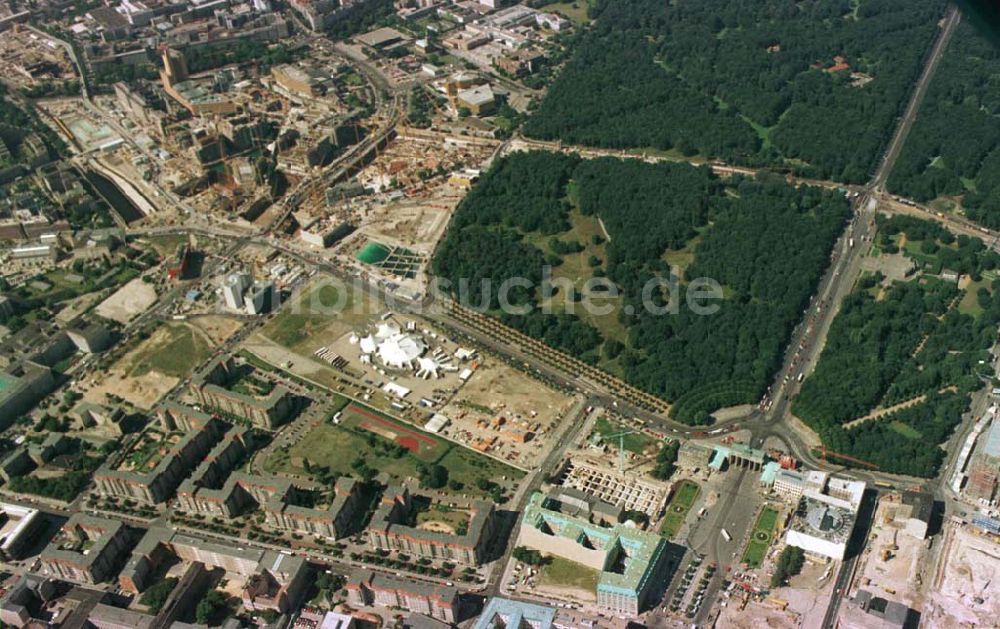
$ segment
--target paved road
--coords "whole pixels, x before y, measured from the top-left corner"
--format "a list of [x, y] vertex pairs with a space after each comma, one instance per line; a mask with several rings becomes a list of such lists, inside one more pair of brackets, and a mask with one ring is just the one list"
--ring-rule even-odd
[[[731, 469], [717, 501], [688, 536], [689, 547], [706, 558], [705, 564], [716, 562], [719, 568], [712, 577], [694, 622], [699, 625], [706, 622], [713, 609], [715, 600], [722, 589], [723, 582], [730, 576], [729, 571], [732, 566], [739, 565], [741, 552], [753, 526], [757, 509], [761, 502], [757, 482], [758, 472], [745, 469]], [[720, 533], [725, 528], [732, 538], [728, 541]]]
[[[589, 425], [591, 417], [586, 414], [586, 409], [594, 400], [588, 400], [578, 404], [564, 419], [561, 426], [563, 432], [542, 464], [525, 478], [510, 504], [504, 508], [519, 513], [525, 508], [532, 494], [539, 489], [547, 476], [560, 463], [569, 447], [576, 439], [585, 426]], [[503, 556], [493, 566], [484, 594], [488, 596], [503, 595], [501, 589], [503, 576], [508, 564], [520, 530], [521, 520], [518, 516], [509, 535]]]
[[952, 5], [948, 8], [943, 25], [933, 46], [925, 62], [924, 67], [891, 142], [870, 185], [875, 192], [883, 192], [885, 183], [900, 152], [916, 118], [918, 110], [943, 53], [955, 30], [961, 18], [961, 14], [956, 6]]

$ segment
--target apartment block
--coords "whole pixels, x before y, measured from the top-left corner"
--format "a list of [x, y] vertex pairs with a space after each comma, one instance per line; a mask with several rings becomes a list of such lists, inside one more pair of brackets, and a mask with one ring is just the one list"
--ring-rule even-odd
[[77, 513], [72, 516], [40, 556], [41, 570], [44, 575], [89, 584], [100, 583], [109, 579], [114, 575], [123, 557], [131, 545], [130, 536], [125, 526], [118, 521]]
[[169, 451], [151, 471], [141, 472], [119, 469], [106, 462], [94, 473], [94, 481], [98, 492], [103, 495], [143, 501], [156, 504], [166, 501], [189, 473], [196, 468], [212, 447], [221, 437], [224, 424], [214, 420], [204, 424], [201, 429], [187, 433], [175, 444], [171, 446]]
[[465, 535], [449, 535], [420, 529], [403, 524], [414, 507], [407, 488], [399, 486], [391, 486], [386, 490], [381, 503], [374, 515], [368, 530], [369, 540], [373, 549], [395, 550], [426, 558], [452, 561], [467, 565], [478, 565], [483, 562], [486, 549], [495, 532], [494, 504], [484, 501], [474, 501], [470, 508], [470, 521]]
[[404, 609], [438, 619], [451, 624], [456, 623], [459, 613], [459, 601], [458, 592], [455, 588], [439, 586], [411, 580], [391, 577], [369, 571], [357, 571], [351, 575], [346, 585], [349, 603], [356, 606], [372, 606]]
[[225, 413], [248, 419], [256, 426], [271, 430], [285, 421], [293, 414], [295, 407], [295, 398], [288, 389], [280, 385], [276, 386], [267, 394], [259, 397], [232, 390], [233, 382], [239, 379], [241, 369], [254, 370], [246, 365], [238, 364], [232, 356], [218, 359], [209, 365], [207, 369], [193, 379], [192, 386], [201, 404], [206, 407], [217, 409]]

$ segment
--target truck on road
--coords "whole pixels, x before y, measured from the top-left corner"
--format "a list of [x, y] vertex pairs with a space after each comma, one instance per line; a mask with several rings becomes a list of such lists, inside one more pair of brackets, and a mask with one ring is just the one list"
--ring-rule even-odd
[[722, 528], [721, 531], [722, 536], [724, 537], [727, 542], [732, 541], [732, 537], [731, 536], [725, 528]]

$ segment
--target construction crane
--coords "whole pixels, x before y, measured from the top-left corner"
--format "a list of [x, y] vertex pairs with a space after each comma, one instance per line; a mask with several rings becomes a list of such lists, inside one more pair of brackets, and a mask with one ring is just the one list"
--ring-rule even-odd
[[604, 435], [601, 437], [605, 440], [619, 438], [619, 473], [624, 474], [624, 460], [625, 454], [624, 441], [624, 437], [641, 431], [637, 429], [634, 429], [610, 435]]
[[879, 466], [871, 462], [859, 459], [846, 454], [830, 450], [824, 445], [814, 448], [813, 452], [819, 452], [825, 464], [827, 461], [827, 456], [829, 455], [835, 458], [850, 462], [875, 470], [880, 469]]

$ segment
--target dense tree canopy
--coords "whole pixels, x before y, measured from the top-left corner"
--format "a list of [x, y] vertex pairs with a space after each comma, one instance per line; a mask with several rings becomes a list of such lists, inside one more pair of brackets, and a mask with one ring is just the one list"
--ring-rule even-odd
[[[831, 248], [847, 216], [847, 203], [841, 195], [812, 188], [793, 188], [779, 181], [720, 180], [708, 168], [679, 163], [652, 164], [607, 158], [591, 160], [540, 152], [515, 154], [499, 160], [458, 208], [450, 229], [433, 263], [436, 274], [450, 281], [455, 295], [464, 281], [475, 286], [487, 278], [493, 288], [512, 276], [527, 278], [533, 286], [512, 291], [514, 304], [536, 307], [529, 312], [499, 313], [496, 291], [477, 303], [526, 333], [591, 362], [615, 359], [628, 382], [677, 403], [674, 416], [691, 423], [709, 423], [709, 413], [723, 406], [757, 401], [777, 368], [785, 344], [828, 261]], [[612, 281], [622, 299], [617, 321], [627, 330], [627, 342], [606, 338], [587, 321], [574, 314], [541, 312], [538, 287], [543, 263], [580, 249], [559, 243], [570, 242], [570, 209], [575, 205], [584, 217], [598, 217], [610, 237], [594, 239], [606, 248], [606, 258], [587, 265], [595, 275]], [[687, 306], [696, 278], [718, 281], [722, 290], [715, 313], [699, 314]], [[672, 270], [666, 255], [687, 248], [694, 251], [690, 266]], [[546, 253], [533, 243], [552, 248]]]
[[897, 412], [888, 417], [864, 422], [850, 429], [834, 426], [821, 429], [820, 434], [824, 444], [836, 451], [846, 453], [879, 466], [880, 471], [922, 477], [934, 477], [943, 461], [945, 452], [938, 445], [946, 440], [961, 421], [962, 414], [968, 410], [968, 395], [954, 393], [939, 394], [934, 393], [924, 402]]
[[803, 550], [795, 546], [787, 545], [782, 551], [775, 566], [775, 570], [771, 579], [771, 587], [775, 588], [785, 585], [790, 577], [799, 574], [804, 565], [805, 557]]
[[1000, 228], [1000, 48], [967, 21], [960, 24], [939, 64], [910, 133], [888, 181], [889, 191], [923, 202], [942, 196], [961, 196], [968, 217], [990, 228]]
[[790, 169], [817, 176], [851, 182], [865, 182], [886, 143], [935, 31], [935, 24], [945, 5], [942, 0], [838, 0], [827, 2], [784, 0], [738, 4], [723, 0], [603, 0], [592, 5], [597, 24], [582, 42], [525, 130], [531, 137], [615, 148], [677, 149], [683, 153]]
[[[997, 266], [997, 253], [987, 249], [979, 239], [953, 235], [938, 224], [903, 216], [879, 219], [879, 242], [884, 251], [900, 249], [915, 260], [918, 269], [909, 281], [886, 284], [879, 274], [863, 279], [855, 291], [844, 300], [829, 333], [816, 370], [806, 379], [793, 405], [793, 412], [819, 433], [825, 444], [834, 449], [877, 464], [885, 471], [924, 476], [934, 475], [942, 457], [937, 445], [949, 437], [968, 401], [968, 393], [982, 386], [978, 372], [981, 363], [989, 365], [989, 351], [1000, 323], [1000, 280], [969, 287], [972, 306], [956, 284], [931, 275], [947, 268], [975, 277]], [[845, 430], [844, 425], [879, 408], [888, 408], [904, 402], [917, 404], [876, 420], [862, 421]]]

